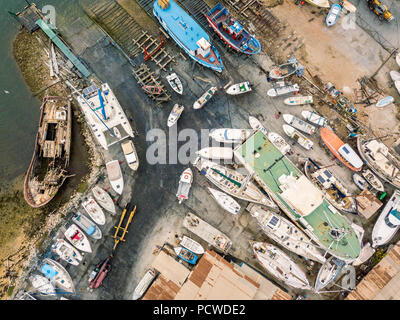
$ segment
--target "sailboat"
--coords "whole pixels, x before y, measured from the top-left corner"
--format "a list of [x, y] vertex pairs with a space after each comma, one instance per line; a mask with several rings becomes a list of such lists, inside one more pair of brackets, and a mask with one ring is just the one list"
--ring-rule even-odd
[[319, 292], [329, 284], [333, 282], [337, 277], [344, 266], [345, 264], [343, 261], [331, 256], [321, 267], [318, 273], [315, 284], [315, 290], [317, 293]]
[[45, 258], [39, 270], [51, 281], [58, 287], [66, 291], [66, 292], [74, 294], [75, 292], [75, 288], [72, 280], [68, 272], [64, 268], [64, 267], [57, 262], [51, 259]]
[[56, 295], [55, 288], [51, 282], [51, 280], [41, 275], [37, 274], [30, 278], [30, 281], [34, 289], [41, 294], [46, 295]]

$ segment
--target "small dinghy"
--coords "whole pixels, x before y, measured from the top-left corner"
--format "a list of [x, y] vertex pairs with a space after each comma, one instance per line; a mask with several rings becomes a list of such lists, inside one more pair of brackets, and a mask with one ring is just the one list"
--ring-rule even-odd
[[275, 97], [289, 93], [296, 92], [300, 90], [298, 84], [290, 85], [285, 84], [283, 81], [279, 81], [281, 82], [277, 82], [278, 86], [268, 90], [267, 93], [267, 95], [271, 97]]
[[335, 3], [335, 4], [332, 5], [328, 14], [326, 18], [326, 23], [328, 27], [333, 26], [337, 21], [342, 8], [340, 5]]
[[284, 103], [287, 105], [293, 105], [293, 106], [297, 105], [312, 104], [313, 102], [313, 97], [311, 96], [295, 96], [284, 99]]
[[174, 250], [178, 257], [183, 260], [189, 263], [195, 265], [198, 259], [198, 258], [196, 254], [185, 248], [181, 247], [175, 247]]
[[344, 261], [338, 259], [332, 256], [321, 266], [321, 267], [318, 273], [315, 284], [315, 290], [317, 293], [319, 292], [329, 284], [333, 282], [337, 277], [345, 264]]
[[227, 89], [226, 88], [226, 93], [232, 95], [237, 95], [245, 93], [252, 91], [250, 84], [247, 80], [246, 82], [239, 83], [232, 85]]
[[113, 160], [107, 163], [106, 164], [106, 168], [109, 180], [111, 185], [115, 192], [119, 193], [117, 194], [122, 194], [124, 183], [122, 174], [119, 162], [118, 160]]
[[353, 177], [353, 181], [358, 188], [362, 190], [367, 189], [365, 188], [369, 189], [371, 188], [369, 184], [367, 182], [363, 177], [356, 173], [354, 173], [352, 179]]
[[110, 195], [103, 189], [98, 186], [95, 186], [92, 190], [93, 195], [97, 202], [99, 204], [105, 209], [113, 214], [117, 213], [116, 212], [114, 203]]
[[269, 77], [276, 80], [279, 79], [283, 79], [293, 74], [297, 71], [298, 67], [297, 59], [293, 62], [289, 62], [278, 66], [273, 67], [269, 73]]
[[180, 205], [184, 200], [188, 199], [189, 192], [193, 181], [193, 174], [191, 169], [187, 167], [183, 172], [180, 177], [180, 179], [178, 189], [176, 196], [178, 199]]
[[88, 239], [81, 229], [76, 225], [72, 224], [64, 233], [65, 236], [68, 241], [79, 250], [90, 253], [92, 252], [92, 249], [90, 243]]
[[114, 135], [117, 139], [121, 139], [121, 134], [118, 128], [116, 127], [114, 127], [113, 130]]
[[290, 114], [283, 114], [283, 118], [285, 122], [295, 128], [311, 135], [315, 133], [316, 128], [312, 125]]
[[73, 265], [79, 265], [80, 261], [82, 261], [82, 256], [79, 251], [69, 244], [69, 243], [62, 239], [57, 239], [56, 243], [53, 245], [53, 249], [52, 251], [58, 255], [61, 259]]
[[104, 225], [106, 220], [103, 210], [101, 208], [93, 198], [94, 197], [89, 196], [87, 200], [83, 202], [82, 201], [82, 206], [90, 217], [91, 217], [93, 221], [100, 225]]
[[133, 141], [129, 139], [129, 140], [126, 141], [120, 144], [123, 151], [128, 167], [134, 171], [136, 171], [137, 170], [139, 166], [139, 162], [137, 153]]
[[301, 113], [302, 117], [308, 121], [319, 126], [325, 126], [327, 122], [327, 119], [312, 111], [303, 110]]
[[72, 280], [68, 272], [57, 262], [51, 259], [46, 258], [43, 261], [40, 271], [53, 283], [58, 287], [66, 292], [74, 294], [75, 292], [75, 288]]
[[219, 129], [216, 129], [210, 132], [209, 136], [213, 139], [218, 142], [225, 143], [240, 143], [242, 142], [250, 136], [253, 132], [253, 130], [245, 129], [244, 129], [223, 128]]
[[33, 287], [37, 292], [42, 294], [45, 295], [54, 295], [56, 294], [55, 289], [53, 285], [49, 279], [41, 275], [37, 274], [30, 278], [30, 281]]
[[177, 122], [181, 115], [184, 109], [184, 107], [183, 105], [175, 104], [169, 115], [167, 122], [167, 126], [170, 127], [171, 127]]
[[230, 213], [235, 215], [239, 212], [241, 207], [240, 206], [233, 198], [226, 194], [222, 192], [212, 188], [208, 187], [208, 189], [213, 197], [216, 201], [222, 208]]
[[158, 95], [162, 93], [162, 88], [158, 86], [150, 85], [146, 85], [142, 86], [142, 89], [148, 93], [155, 95]]
[[278, 134], [274, 132], [269, 132], [268, 134], [268, 138], [277, 149], [283, 154], [291, 154], [292, 151], [290, 145]]
[[158, 274], [155, 269], [149, 269], [145, 274], [136, 287], [133, 294], [132, 300], [137, 300], [141, 298], [149, 287]]
[[233, 158], [233, 149], [228, 147], [208, 147], [200, 150], [195, 153], [204, 158], [218, 160], [232, 160]]
[[385, 97], [380, 100], [376, 103], [376, 107], [382, 108], [383, 107], [387, 106], [394, 102], [394, 98], [392, 96], [388, 96], [386, 97]]
[[267, 130], [258, 119], [252, 116], [249, 116], [249, 123], [253, 130], [257, 130], [261, 131], [264, 135], [267, 135]]
[[370, 169], [366, 169], [362, 171], [362, 175], [367, 182], [376, 190], [379, 191], [384, 192], [384, 187], [381, 181], [374, 175]]
[[93, 239], [97, 240], [102, 238], [102, 233], [100, 229], [97, 225], [84, 215], [79, 212], [78, 212], [73, 215], [72, 220], [75, 224], [81, 228], [85, 233]]
[[189, 250], [198, 255], [200, 255], [204, 254], [205, 250], [204, 249], [199, 243], [192, 239], [186, 236], [183, 236], [179, 244], [183, 247]]
[[304, 148], [307, 150], [310, 150], [313, 146], [313, 142], [306, 137], [304, 135], [294, 128], [288, 125], [283, 125], [283, 129], [286, 134], [297, 142]]
[[215, 94], [218, 90], [218, 88], [216, 87], [212, 87], [206, 91], [199, 99], [194, 102], [193, 107], [195, 109], [199, 109], [203, 107]]
[[183, 94], [183, 86], [181, 81], [177, 75], [176, 73], [169, 74], [171, 75], [166, 76], [166, 78], [169, 84], [174, 91], [181, 95]]

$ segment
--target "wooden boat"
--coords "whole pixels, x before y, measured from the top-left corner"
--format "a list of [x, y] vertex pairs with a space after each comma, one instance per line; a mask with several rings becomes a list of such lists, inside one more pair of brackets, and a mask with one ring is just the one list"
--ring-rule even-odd
[[298, 85], [298, 84], [291, 85], [287, 85], [282, 81], [278, 82], [277, 83], [277, 87], [270, 89], [267, 91], [267, 95], [271, 97], [275, 97], [286, 94], [299, 91], [300, 89]]
[[342, 261], [332, 256], [320, 267], [315, 283], [315, 290], [317, 293], [319, 292], [324, 288], [335, 280], [344, 266], [346, 264]]
[[152, 268], [148, 270], [147, 271], [136, 287], [133, 294], [132, 300], [137, 300], [141, 298], [149, 287], [158, 274], [155, 269]]
[[195, 265], [198, 259], [197, 255], [185, 248], [181, 247], [175, 247], [174, 250], [178, 257], [183, 260], [191, 264]]
[[249, 123], [252, 128], [257, 131], [258, 130], [259, 130], [267, 136], [267, 130], [258, 119], [252, 116], [249, 116]]
[[319, 126], [325, 126], [327, 122], [327, 119], [312, 111], [303, 110], [301, 113], [302, 117], [308, 121], [315, 124]]
[[51, 259], [46, 258], [43, 261], [40, 271], [51, 281], [58, 287], [66, 292], [74, 294], [75, 292], [75, 288], [72, 280], [68, 272], [57, 262]]
[[360, 171], [363, 165], [362, 161], [355, 151], [346, 143], [346, 144], [331, 130], [327, 128], [323, 127], [321, 130], [321, 137], [323, 141], [328, 148], [335, 156], [337, 158], [346, 166], [350, 169], [354, 171]]
[[79, 212], [78, 212], [73, 215], [72, 220], [75, 224], [81, 228], [87, 235], [96, 240], [101, 239], [102, 237], [102, 233], [100, 229], [97, 225], [84, 215]]
[[81, 229], [75, 224], [72, 224], [64, 233], [65, 236], [68, 241], [79, 250], [90, 253], [92, 252], [92, 249], [90, 243], [88, 239]]
[[383, 107], [387, 106], [393, 103], [394, 102], [394, 98], [392, 96], [389, 96], [385, 97], [380, 100], [376, 103], [376, 107], [382, 108]]
[[184, 109], [184, 107], [183, 105], [175, 104], [170, 113], [167, 122], [167, 126], [170, 127], [171, 127], [177, 122], [181, 115]]
[[209, 136], [213, 139], [218, 142], [225, 143], [239, 143], [243, 142], [243, 140], [247, 139], [253, 132], [253, 130], [245, 129], [223, 128], [219, 128], [221, 129], [216, 129], [210, 132]]
[[237, 95], [245, 93], [252, 91], [250, 84], [247, 80], [246, 82], [239, 83], [232, 85], [226, 89], [226, 93], [232, 95]]
[[114, 203], [110, 195], [103, 189], [98, 186], [95, 186], [92, 190], [93, 195], [97, 202], [99, 204], [105, 209], [113, 214], [117, 213], [116, 212]]
[[203, 107], [216, 93], [218, 90], [218, 88], [216, 87], [212, 87], [206, 91], [199, 99], [194, 102], [193, 107], [195, 109], [199, 109]]
[[169, 84], [174, 91], [181, 95], [183, 94], [183, 86], [181, 81], [177, 75], [176, 73], [169, 74], [171, 75], [166, 76], [166, 78]]
[[309, 104], [313, 103], [313, 97], [311, 96], [298, 96], [300, 95], [291, 97], [285, 99], [284, 102], [287, 105], [300, 105]]
[[295, 128], [311, 135], [315, 133], [316, 128], [312, 125], [290, 114], [283, 114], [283, 118], [285, 122]]
[[268, 134], [268, 138], [277, 149], [283, 154], [291, 154], [292, 150], [289, 144], [278, 134], [274, 132], [269, 132]]
[[179, 244], [183, 247], [188, 249], [194, 253], [198, 255], [200, 255], [204, 254], [205, 250], [204, 249], [199, 243], [192, 239], [186, 236], [183, 236]]
[[305, 0], [309, 3], [315, 6], [323, 8], [329, 8], [330, 6], [330, 4], [328, 0]]
[[52, 251], [58, 255], [61, 259], [73, 265], [79, 265], [80, 261], [82, 261], [82, 256], [79, 251], [69, 244], [69, 243], [62, 239], [57, 239], [55, 244], [53, 245], [53, 249]]
[[106, 168], [109, 180], [111, 185], [115, 192], [119, 193], [117, 194], [122, 194], [124, 183], [122, 174], [119, 162], [118, 160], [113, 160], [111, 161], [106, 163]]
[[82, 201], [82, 206], [86, 212], [92, 219], [95, 222], [100, 225], [104, 225], [106, 220], [103, 210], [101, 208], [93, 198], [94, 197], [89, 196], [87, 200], [83, 202]]
[[283, 129], [286, 134], [297, 142], [304, 148], [307, 150], [310, 150], [313, 146], [313, 142], [306, 137], [304, 135], [294, 128], [288, 125], [283, 125]]
[[332, 26], [336, 23], [338, 19], [342, 8], [339, 4], [335, 3], [331, 6], [331, 7], [328, 14], [326, 18], [326, 23], [328, 27]]
[[120, 144], [123, 151], [126, 161], [130, 169], [134, 171], [138, 170], [139, 165], [139, 161], [135, 146], [134, 145], [133, 141], [129, 139], [129, 140], [126, 141]]
[[384, 187], [381, 181], [373, 174], [371, 170], [367, 169], [366, 169], [362, 171], [362, 174], [365, 179], [375, 190], [379, 191], [384, 192]]
[[52, 200], [64, 182], [69, 176], [67, 170], [69, 165], [71, 138], [71, 117], [72, 115], [70, 102], [66, 98], [46, 96], [42, 101], [38, 132], [36, 135], [34, 152], [24, 180], [24, 197], [26, 202], [32, 207], [36, 208], [44, 206]]
[[145, 85], [141, 87], [143, 88], [142, 89], [147, 92], [154, 95], [158, 95], [162, 93], [162, 87], [153, 85]]
[[304, 171], [307, 178], [311, 180], [323, 193], [329, 202], [335, 206], [338, 209], [345, 212], [353, 214], [358, 214], [357, 202], [351, 193], [346, 189], [344, 184], [335, 176], [327, 168], [321, 167], [321, 165], [309, 158], [304, 164]]
[[353, 182], [357, 185], [356, 186], [362, 190], [367, 189], [365, 188], [369, 189], [371, 188], [369, 184], [367, 182], [363, 177], [356, 173], [354, 173], [352, 177], [353, 178]]
[[304, 290], [311, 290], [309, 282], [305, 274], [295, 262], [281, 250], [274, 246], [268, 243], [262, 242], [253, 242], [252, 247], [253, 251], [257, 259], [265, 269], [272, 275], [283, 282], [292, 287]]
[[296, 61], [294, 62], [289, 62], [272, 68], [269, 73], [269, 77], [272, 79], [283, 79], [289, 76], [295, 74], [298, 68], [298, 62]]
[[41, 275], [37, 274], [30, 278], [30, 281], [34, 289], [38, 292], [44, 295], [55, 295], [56, 293], [55, 287], [53, 285], [49, 279]]
[[176, 196], [178, 199], [180, 205], [184, 200], [188, 199], [189, 192], [193, 181], [193, 174], [192, 169], [188, 168], [183, 171], [183, 172], [180, 177], [180, 179], [177, 194], [176, 192]]
[[203, 158], [219, 160], [232, 160], [233, 158], [233, 149], [228, 147], [208, 147], [200, 150], [195, 153], [197, 154]]
[[212, 188], [208, 187], [208, 189], [213, 197], [219, 205], [221, 207], [225, 210], [232, 214], [236, 214], [235, 215], [239, 212], [241, 207], [240, 206], [233, 198], [226, 194], [222, 192]]

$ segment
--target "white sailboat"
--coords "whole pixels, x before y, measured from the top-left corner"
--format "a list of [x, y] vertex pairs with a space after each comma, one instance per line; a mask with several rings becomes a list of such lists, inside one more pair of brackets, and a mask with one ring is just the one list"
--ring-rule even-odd
[[184, 106], [183, 105], [175, 104], [170, 113], [167, 122], [167, 126], [170, 127], [171, 127], [177, 122], [181, 115], [184, 110]]
[[132, 300], [137, 300], [141, 298], [149, 287], [157, 275], [157, 273], [155, 269], [149, 269], [145, 274], [136, 287], [133, 294]]
[[72, 280], [68, 272], [64, 268], [64, 267], [57, 262], [51, 259], [44, 259], [42, 264], [40, 270], [48, 279], [58, 287], [67, 292], [74, 294], [75, 292], [75, 288]]
[[100, 229], [97, 225], [84, 215], [79, 212], [78, 212], [73, 215], [72, 220], [75, 224], [79, 227], [89, 236], [93, 239], [98, 240], [102, 238], [102, 233]]
[[233, 149], [228, 147], [206, 147], [196, 152], [200, 157], [208, 159], [223, 160], [232, 160], [233, 156]]
[[192, 239], [186, 236], [183, 236], [179, 244], [183, 247], [188, 249], [194, 253], [200, 255], [204, 254], [205, 251], [203, 247], [199, 243]]
[[182, 83], [180, 79], [177, 75], [176, 73], [169, 74], [171, 75], [166, 76], [166, 78], [172, 89], [176, 92], [181, 95], [183, 94], [183, 87]]
[[100, 225], [104, 225], [106, 221], [105, 215], [102, 209], [101, 208], [93, 198], [94, 197], [89, 196], [87, 200], [83, 202], [82, 201], [82, 206], [87, 213], [93, 220], [95, 222]]
[[222, 192], [212, 188], [208, 187], [208, 189], [213, 197], [216, 201], [222, 208], [230, 213], [235, 215], [239, 212], [241, 207], [240, 206], [233, 198], [226, 194]]
[[252, 90], [248, 81], [240, 83], [239, 83], [232, 85], [228, 88], [226, 89], [226, 93], [232, 95], [237, 95], [252, 91]]
[[119, 193], [117, 194], [122, 194], [124, 183], [122, 174], [119, 162], [118, 160], [113, 160], [111, 161], [106, 163], [106, 168], [109, 180], [111, 185], [115, 192]]
[[93, 195], [97, 202], [99, 204], [105, 209], [113, 214], [117, 213], [116, 212], [114, 203], [110, 195], [103, 189], [98, 186], [95, 186], [92, 190]]
[[384, 187], [381, 181], [374, 175], [370, 169], [366, 169], [362, 171], [362, 175], [367, 182], [376, 190], [379, 191], [384, 192]]
[[343, 261], [331, 256], [321, 267], [318, 273], [315, 284], [315, 290], [317, 293], [319, 292], [329, 284], [333, 282], [337, 277], [344, 266], [345, 264]]
[[267, 130], [258, 119], [252, 116], [249, 116], [249, 123], [253, 130], [259, 130], [266, 135], [267, 135]]
[[225, 143], [240, 143], [244, 140], [246, 139], [252, 134], [253, 130], [245, 129], [223, 128], [219, 128], [221, 129], [216, 129], [210, 132], [209, 136], [213, 139], [218, 142]]
[[283, 118], [285, 122], [293, 127], [306, 133], [311, 135], [315, 133], [316, 128], [312, 125], [290, 114], [283, 114]]
[[291, 154], [292, 150], [289, 144], [278, 134], [274, 132], [269, 132], [268, 134], [268, 138], [277, 149], [283, 154]]
[[313, 103], [313, 97], [311, 96], [303, 96], [297, 95], [295, 96], [286, 98], [284, 101], [285, 104], [288, 105], [296, 106], [299, 105], [309, 104]]
[[68, 241], [79, 250], [90, 253], [92, 252], [92, 249], [90, 243], [88, 239], [81, 229], [76, 225], [72, 224], [64, 233], [65, 236]]
[[38, 292], [45, 295], [56, 295], [55, 288], [49, 279], [41, 275], [37, 274], [30, 278], [30, 281], [34, 289]]
[[283, 129], [286, 134], [297, 142], [304, 148], [307, 150], [310, 150], [313, 146], [313, 142], [306, 137], [304, 135], [294, 128], [288, 125], [283, 125]]
[[306, 120], [319, 126], [325, 126], [327, 122], [327, 119], [312, 111], [304, 110], [301, 113], [302, 117]]
[[57, 239], [56, 243], [53, 246], [53, 252], [57, 254], [61, 259], [73, 265], [79, 265], [79, 264], [82, 260], [82, 256], [78, 250], [69, 244], [69, 243], [62, 239]]
[[125, 157], [128, 167], [134, 171], [138, 170], [139, 165], [139, 161], [135, 146], [134, 145], [133, 141], [129, 139], [129, 140], [126, 141], [120, 144]]

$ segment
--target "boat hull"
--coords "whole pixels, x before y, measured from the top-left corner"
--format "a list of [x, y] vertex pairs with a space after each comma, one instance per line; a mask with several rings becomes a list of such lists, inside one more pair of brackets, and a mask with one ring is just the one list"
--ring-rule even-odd
[[97, 202], [105, 209], [113, 214], [117, 213], [116, 212], [115, 206], [113, 201], [110, 195], [103, 189], [98, 186], [96, 186], [92, 189], [92, 193]]

